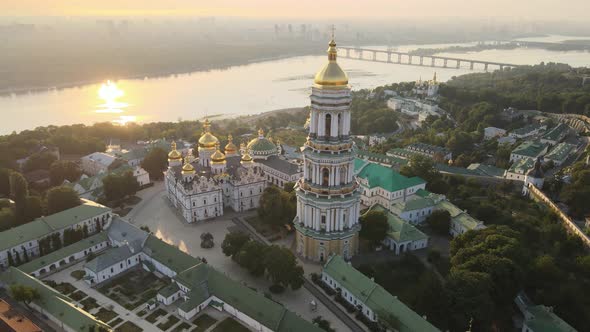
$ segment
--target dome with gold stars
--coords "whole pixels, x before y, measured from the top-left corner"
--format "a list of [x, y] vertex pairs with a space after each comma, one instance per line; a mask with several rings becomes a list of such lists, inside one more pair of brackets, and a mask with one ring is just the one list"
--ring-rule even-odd
[[214, 163], [223, 163], [226, 161], [226, 157], [224, 153], [221, 152], [219, 148], [220, 146], [219, 142], [217, 142], [216, 147], [217, 148], [215, 152], [211, 155], [211, 162]]
[[247, 151], [251, 154], [255, 156], [269, 156], [277, 153], [276, 145], [269, 139], [264, 136], [264, 132], [261, 128], [258, 132], [258, 137], [251, 140], [247, 145]]
[[182, 159], [182, 154], [178, 151], [177, 150], [177, 146], [175, 141], [174, 140], [171, 144], [171, 150], [168, 155], [168, 160], [170, 161], [174, 160], [178, 160]]
[[230, 133], [230, 135], [228, 135], [228, 143], [225, 147], [224, 150], [226, 154], [233, 154], [237, 153], [238, 148], [237, 147], [233, 142], [233, 137]]
[[324, 87], [344, 87], [348, 85], [348, 78], [346, 74], [339, 65], [336, 60], [337, 54], [336, 44], [333, 37], [329, 44], [329, 47], [327, 51], [328, 55], [328, 63], [315, 75], [314, 82], [316, 85]]
[[198, 141], [199, 147], [204, 148], [214, 148], [219, 141], [215, 136], [210, 133], [210, 124], [207, 118], [205, 121], [203, 125], [203, 133], [201, 137], [200, 137]]

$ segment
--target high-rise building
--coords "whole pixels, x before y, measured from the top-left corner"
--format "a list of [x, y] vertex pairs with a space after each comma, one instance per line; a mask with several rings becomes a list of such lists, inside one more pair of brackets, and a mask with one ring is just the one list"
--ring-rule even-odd
[[294, 222], [297, 232], [297, 253], [302, 257], [323, 263], [332, 254], [338, 254], [347, 259], [353, 256], [358, 250], [358, 243], [360, 199], [358, 184], [354, 175], [354, 161], [353, 144], [350, 134], [351, 112], [350, 108], [352, 99], [347, 76], [337, 63], [337, 52], [335, 40], [331, 39], [328, 50], [328, 62], [316, 75], [312, 86], [309, 137], [303, 148], [304, 176], [297, 183], [297, 216]]

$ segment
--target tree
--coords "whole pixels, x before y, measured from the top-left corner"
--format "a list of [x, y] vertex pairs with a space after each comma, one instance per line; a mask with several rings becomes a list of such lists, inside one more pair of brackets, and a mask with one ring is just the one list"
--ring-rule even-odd
[[400, 170], [400, 174], [401, 174], [407, 177], [412, 177], [417, 176], [423, 179], [428, 182], [433, 180], [440, 175], [434, 167], [434, 162], [429, 158], [425, 156], [416, 154], [411, 157], [408, 165], [403, 166]]
[[10, 175], [10, 190], [12, 198], [15, 203], [15, 216], [17, 221], [21, 222], [25, 218], [26, 206], [26, 198], [28, 195], [28, 185], [25, 179], [20, 173], [16, 172], [12, 172]]
[[237, 254], [235, 259], [238, 264], [248, 270], [248, 272], [255, 276], [262, 276], [266, 269], [265, 261], [264, 259], [268, 246], [259, 242], [250, 240], [244, 244], [240, 250]]
[[151, 149], [142, 162], [141, 167], [146, 170], [149, 174], [151, 179], [157, 180], [161, 180], [163, 177], [163, 172], [167, 167], [167, 152], [160, 148], [156, 147]]
[[41, 152], [33, 155], [27, 159], [23, 167], [24, 172], [28, 172], [41, 169], [48, 170], [53, 162], [57, 159], [53, 154], [45, 152]]
[[426, 222], [437, 234], [445, 235], [449, 234], [450, 224], [451, 220], [451, 216], [449, 212], [445, 210], [437, 210], [432, 212], [433, 213], [426, 218]]
[[260, 200], [260, 204], [258, 208], [258, 217], [265, 223], [271, 225], [281, 226], [285, 223], [285, 219], [284, 208], [281, 189], [275, 186], [268, 186], [264, 191]]
[[285, 182], [283, 186], [283, 190], [288, 193], [293, 192], [294, 190], [295, 183], [293, 182]]
[[8, 169], [4, 168], [0, 168], [0, 197], [9, 197], [10, 195], [10, 174], [12, 171]]
[[40, 299], [40, 294], [36, 288], [31, 287], [17, 284], [10, 285], [10, 291], [11, 295], [16, 301], [24, 303], [29, 309], [31, 309], [29, 305], [31, 302]]
[[235, 256], [250, 239], [250, 238], [246, 233], [240, 232], [231, 232], [226, 235], [221, 246], [223, 253], [227, 256], [234, 258]]
[[46, 195], [47, 205], [47, 211], [48, 215], [54, 214], [68, 209], [72, 208], [81, 204], [81, 202], [76, 191], [69, 187], [65, 186], [60, 186], [58, 187], [54, 187], [48, 190]]
[[139, 188], [139, 184], [136, 179], [133, 175], [133, 173], [129, 171], [121, 175], [115, 174], [111, 174], [103, 178], [103, 188], [105, 197], [109, 201], [115, 201], [120, 200], [124, 198], [129, 195], [134, 195]]
[[361, 229], [359, 235], [362, 239], [363, 238], [368, 241], [372, 247], [377, 246], [384, 240], [389, 230], [389, 225], [385, 213], [381, 211], [368, 211], [360, 217]]
[[313, 318], [312, 322], [316, 325], [321, 329], [327, 332], [335, 332], [337, 331], [333, 328], [331, 326], [330, 322], [322, 317], [323, 316], [318, 316], [314, 318]]
[[298, 265], [294, 254], [287, 248], [273, 245], [268, 248], [264, 258], [268, 277], [274, 284], [286, 287], [290, 286], [294, 290], [299, 289], [303, 284], [304, 280], [303, 278], [304, 272], [302, 267]]
[[491, 282], [490, 277], [487, 273], [471, 272], [463, 270], [452, 271], [447, 280], [446, 286], [449, 291], [450, 299], [450, 330], [455, 331], [466, 331], [472, 318], [478, 322], [490, 322], [492, 318], [492, 314], [494, 306], [490, 295], [491, 289]]
[[55, 161], [50, 168], [50, 177], [52, 185], [62, 185], [65, 179], [70, 182], [75, 182], [81, 177], [82, 173], [79, 167], [76, 163], [69, 161]]
[[16, 221], [13, 209], [11, 208], [3, 208], [1, 209], [0, 210], [0, 232], [6, 230], [15, 226], [16, 225]]
[[37, 196], [27, 196], [26, 199], [25, 203], [26, 209], [24, 219], [22, 222], [25, 223], [33, 220], [43, 215], [43, 208], [41, 198]]
[[214, 245], [214, 238], [212, 234], [208, 232], [204, 232], [206, 233], [202, 233], [200, 237], [201, 239], [201, 248], [212, 248]]

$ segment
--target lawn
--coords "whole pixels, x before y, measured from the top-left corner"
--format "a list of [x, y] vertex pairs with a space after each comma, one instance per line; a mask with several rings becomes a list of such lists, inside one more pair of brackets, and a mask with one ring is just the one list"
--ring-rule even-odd
[[163, 322], [157, 325], [161, 330], [165, 331], [167, 330], [175, 324], [179, 322], [180, 320], [179, 318], [173, 315], [170, 315], [165, 322]]
[[78, 280], [82, 279], [85, 275], [86, 274], [85, 271], [81, 270], [75, 270], [70, 273], [70, 276], [75, 279]]
[[116, 319], [108, 323], [109, 326], [114, 327], [121, 323], [123, 320], [122, 318], [118, 317]]
[[161, 316], [166, 315], [167, 313], [166, 311], [160, 308], [159, 308], [153, 312], [144, 319], [148, 321], [148, 322], [153, 323]]
[[230, 317], [229, 317], [225, 319], [215, 327], [212, 331], [213, 332], [250, 332], [250, 330], [234, 319]]
[[97, 314], [94, 315], [97, 319], [107, 323], [112, 320], [116, 317], [119, 316], [115, 312], [101, 307]]
[[87, 294], [80, 290], [78, 290], [68, 296], [75, 301], [79, 301], [83, 299], [87, 296]]
[[189, 331], [192, 325], [186, 322], [182, 322], [182, 323], [176, 326], [171, 332], [178, 332]]
[[142, 269], [134, 269], [125, 274], [114, 279], [106, 283], [98, 289], [102, 293], [110, 298], [128, 310], [132, 310], [156, 296], [158, 290], [165, 286], [165, 281], [158, 278], [153, 274]]
[[96, 303], [96, 299], [95, 299], [91, 297], [87, 297], [87, 298], [80, 302], [80, 303], [85, 311], [89, 311], [93, 309], [94, 308], [98, 308], [98, 304]]
[[117, 332], [141, 332], [144, 330], [133, 323], [129, 321], [127, 321], [121, 325], [117, 328], [114, 330]]
[[211, 326], [217, 322], [218, 321], [214, 318], [204, 313], [192, 321], [194, 322], [192, 323], [198, 326], [191, 332], [202, 332], [206, 330]]

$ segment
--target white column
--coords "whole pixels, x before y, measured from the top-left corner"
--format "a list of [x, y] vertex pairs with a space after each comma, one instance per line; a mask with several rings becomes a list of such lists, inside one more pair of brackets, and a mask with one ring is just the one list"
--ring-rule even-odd
[[330, 232], [331, 230], [331, 222], [330, 224], [331, 216], [330, 210], [329, 208], [326, 212], [326, 232]]
[[335, 176], [336, 180], [336, 185], [340, 185], [340, 166], [337, 166], [336, 168], [336, 172]]
[[339, 221], [338, 219], [339, 226], [339, 230], [342, 231], [344, 227], [344, 211], [345, 210], [341, 209], [339, 211]]
[[331, 119], [331, 136], [333, 137], [337, 136], [338, 129], [337, 122], [337, 116], [334, 114], [332, 114]]
[[320, 112], [318, 112], [319, 121], [318, 122], [318, 136], [324, 136], [325, 124], [325, 116]]
[[313, 133], [317, 133], [317, 131], [316, 124], [317, 126], [316, 112], [313, 110], [311, 110], [310, 115], [310, 132]]

